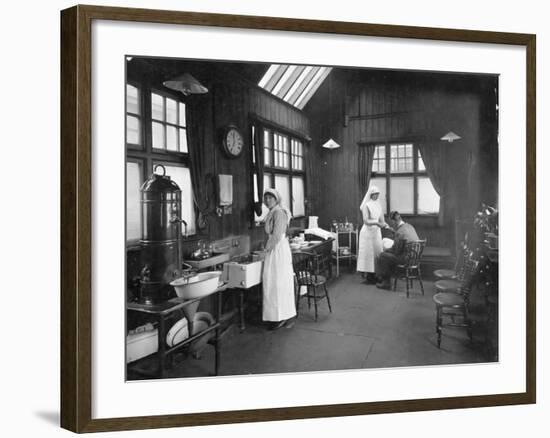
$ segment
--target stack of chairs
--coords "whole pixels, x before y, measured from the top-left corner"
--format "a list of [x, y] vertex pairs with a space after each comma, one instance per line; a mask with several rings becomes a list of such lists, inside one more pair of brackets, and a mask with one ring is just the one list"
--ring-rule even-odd
[[470, 301], [470, 295], [475, 282], [476, 275], [478, 272], [480, 262], [470, 256], [465, 259], [455, 279], [442, 280], [436, 281], [435, 286], [436, 292], [433, 298], [436, 308], [436, 323], [437, 345], [439, 349], [441, 345], [442, 329], [445, 327], [461, 327], [466, 329], [471, 342], [472, 340], [472, 324], [469, 307]]

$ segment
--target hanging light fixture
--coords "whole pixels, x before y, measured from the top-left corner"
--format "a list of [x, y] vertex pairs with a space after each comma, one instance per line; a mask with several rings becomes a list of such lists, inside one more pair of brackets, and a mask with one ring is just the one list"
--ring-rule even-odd
[[340, 147], [340, 144], [339, 144], [331, 138], [321, 146], [324, 148], [331, 149], [335, 149]]
[[447, 141], [450, 143], [454, 142], [453, 141], [461, 139], [461, 137], [453, 132], [451, 131], [450, 131], [442, 137], [441, 138], [442, 141]]
[[[328, 107], [328, 132], [330, 136], [335, 131], [334, 122], [332, 103], [332, 75], [329, 76], [328, 87], [329, 100]], [[332, 137], [328, 137], [330, 138], [322, 145], [322, 147], [330, 150], [339, 148], [340, 144], [335, 141]]]
[[179, 91], [186, 96], [193, 94], [204, 94], [208, 92], [208, 88], [202, 85], [198, 80], [188, 73], [183, 74], [171, 80], [163, 82], [164, 86], [173, 90]]

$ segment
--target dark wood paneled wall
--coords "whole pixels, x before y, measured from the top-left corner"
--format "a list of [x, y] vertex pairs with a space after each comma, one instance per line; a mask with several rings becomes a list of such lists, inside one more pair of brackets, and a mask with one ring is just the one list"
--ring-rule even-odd
[[[311, 191], [313, 214], [320, 216], [320, 225], [328, 228], [332, 219], [342, 220], [346, 217], [357, 223], [362, 222], [358, 207], [364, 194], [360, 192], [358, 174], [358, 155], [360, 144], [404, 140], [437, 142], [441, 136], [451, 130], [460, 134], [463, 139], [451, 145], [441, 142], [441, 147], [446, 147], [450, 170], [457, 174], [456, 188], [460, 202], [455, 209], [456, 217], [470, 217], [482, 201], [495, 204], [498, 191], [498, 161], [496, 95], [497, 79], [493, 77], [418, 73], [410, 72], [389, 72], [378, 70], [355, 70], [334, 69], [304, 110], [310, 118], [312, 138], [311, 146], [312, 156], [309, 182], [315, 187]], [[412, 217], [408, 218], [433, 245], [453, 247], [454, 243], [454, 232], [450, 222], [444, 230], [437, 226], [437, 220]], [[331, 137], [343, 147], [333, 150], [322, 149], [321, 145]]]
[[284, 129], [288, 129], [298, 133], [305, 137], [309, 136], [309, 122], [302, 112], [255, 87], [249, 87], [237, 84], [225, 83], [218, 83], [214, 88], [212, 93], [213, 103], [215, 109], [214, 120], [212, 125], [215, 132], [219, 132], [226, 124], [235, 124], [241, 128], [246, 138], [247, 149], [238, 160], [227, 158], [221, 151], [218, 140], [211, 155], [215, 158], [213, 173], [233, 174], [234, 194], [234, 204], [233, 213], [213, 222], [212, 237], [217, 239], [230, 234], [240, 234], [248, 232], [251, 218], [250, 214], [252, 207], [251, 201], [252, 197], [251, 172], [250, 168], [251, 158], [251, 121], [257, 116]]
[[[229, 174], [233, 176], [233, 208], [231, 214], [209, 217], [209, 226], [202, 237], [210, 240], [214, 240], [233, 235], [247, 234], [251, 236], [252, 247], [264, 238], [263, 228], [251, 227], [252, 196], [251, 173], [251, 120], [258, 117], [284, 129], [306, 138], [310, 135], [309, 121], [303, 112], [259, 88], [240, 74], [238, 69], [233, 70], [228, 63], [215, 63], [198, 61], [135, 59], [128, 66], [128, 79], [140, 84], [147, 90], [153, 88], [163, 90], [162, 82], [185, 72], [190, 73], [208, 88], [209, 92], [199, 98], [207, 99], [211, 108], [205, 121], [207, 167], [204, 174], [210, 174], [215, 178], [220, 174]], [[228, 158], [221, 149], [221, 134], [224, 127], [231, 123], [239, 127], [245, 138], [245, 149], [242, 155], [236, 159]], [[195, 245], [192, 240], [187, 247]], [[199, 96], [188, 96], [192, 99]]]

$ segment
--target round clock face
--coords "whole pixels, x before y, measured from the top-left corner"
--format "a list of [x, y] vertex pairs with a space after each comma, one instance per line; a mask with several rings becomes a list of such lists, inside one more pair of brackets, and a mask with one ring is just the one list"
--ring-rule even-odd
[[228, 154], [232, 157], [236, 157], [240, 155], [243, 149], [244, 145], [243, 137], [239, 131], [233, 127], [229, 127], [226, 131], [223, 142], [224, 148], [227, 154]]

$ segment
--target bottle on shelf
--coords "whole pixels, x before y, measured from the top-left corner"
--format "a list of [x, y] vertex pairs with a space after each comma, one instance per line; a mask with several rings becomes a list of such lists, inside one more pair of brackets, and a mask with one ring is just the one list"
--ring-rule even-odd
[[352, 231], [353, 229], [353, 225], [348, 221], [348, 217], [346, 215], [345, 224], [345, 230], [348, 231]]

